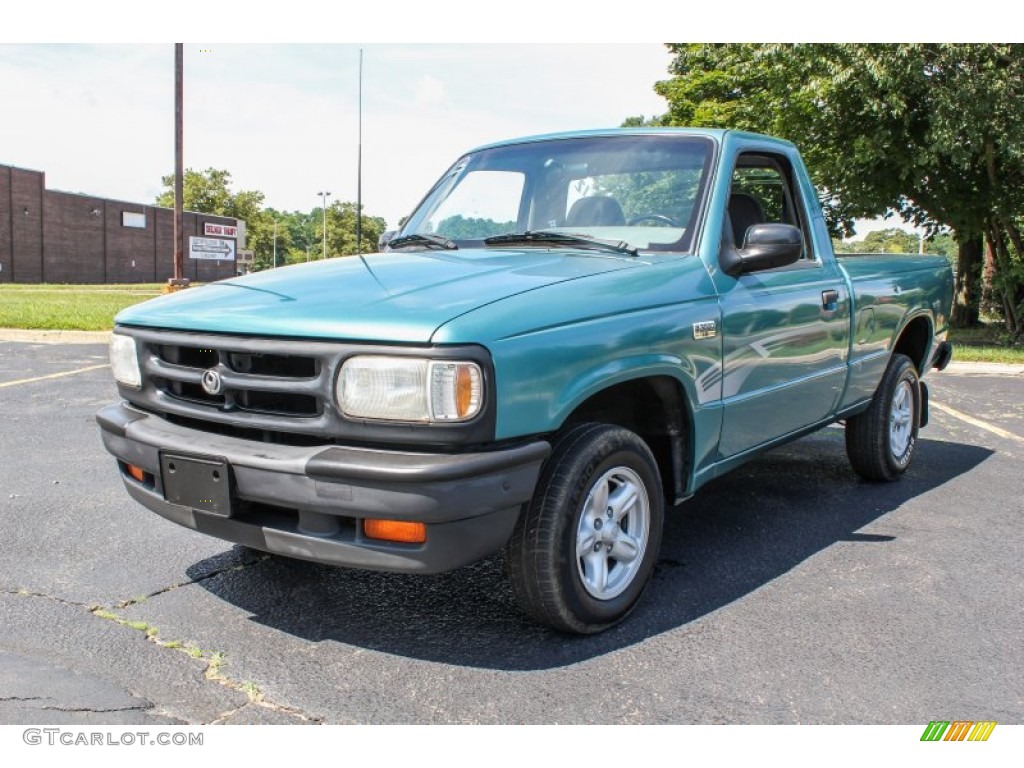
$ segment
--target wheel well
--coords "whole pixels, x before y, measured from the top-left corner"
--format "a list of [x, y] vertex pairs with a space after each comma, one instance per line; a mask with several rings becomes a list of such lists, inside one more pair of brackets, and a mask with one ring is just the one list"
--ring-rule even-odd
[[682, 389], [678, 381], [668, 376], [656, 376], [620, 383], [594, 394], [575, 409], [562, 426], [563, 430], [576, 424], [590, 422], [613, 424], [629, 429], [639, 435], [651, 449], [657, 461], [666, 498], [670, 505], [687, 490], [690, 468], [690, 416]]
[[919, 375], [923, 375], [926, 362], [926, 357], [932, 338], [931, 324], [926, 317], [919, 316], [908, 323], [901, 333], [894, 346], [893, 352], [907, 355], [914, 363], [918, 371]]

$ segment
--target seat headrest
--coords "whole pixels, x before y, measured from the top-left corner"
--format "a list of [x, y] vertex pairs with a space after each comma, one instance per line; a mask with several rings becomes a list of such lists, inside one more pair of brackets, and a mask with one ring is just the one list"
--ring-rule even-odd
[[759, 201], [748, 193], [733, 191], [730, 196], [728, 208], [735, 247], [742, 248], [746, 231], [752, 225], [765, 223], [765, 217], [763, 209]]
[[621, 206], [614, 198], [602, 196], [592, 196], [579, 199], [572, 206], [566, 219], [566, 226], [621, 226], [625, 224], [625, 217]]

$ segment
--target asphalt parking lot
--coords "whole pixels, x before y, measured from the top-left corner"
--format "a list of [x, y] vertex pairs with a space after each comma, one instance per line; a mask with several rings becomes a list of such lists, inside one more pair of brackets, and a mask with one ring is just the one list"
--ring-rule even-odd
[[100, 440], [93, 413], [116, 397], [102, 344], [0, 343], [0, 723], [926, 723], [937, 718], [1021, 723], [1024, 706], [1024, 616], [1020, 606], [1024, 545], [1024, 375], [950, 372], [929, 376], [934, 407], [911, 471], [900, 482], [881, 486], [860, 482], [847, 466], [840, 429], [830, 429], [767, 454], [707, 487], [670, 515], [652, 588], [629, 621], [597, 637], [572, 638], [533, 626], [517, 613], [498, 557], [445, 575], [420, 577], [350, 571], [266, 558], [173, 525], [130, 501]]

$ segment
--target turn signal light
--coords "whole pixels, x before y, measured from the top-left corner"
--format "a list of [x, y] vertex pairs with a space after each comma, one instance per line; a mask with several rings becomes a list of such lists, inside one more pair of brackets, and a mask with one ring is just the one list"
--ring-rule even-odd
[[126, 468], [129, 475], [139, 482], [144, 484], [145, 480], [145, 472], [142, 468], [135, 465], [126, 464]]
[[424, 543], [426, 539], [426, 527], [424, 523], [403, 521], [374, 519], [365, 519], [364, 524], [365, 535], [369, 538], [388, 541], [406, 543]]
[[456, 378], [456, 407], [459, 418], [464, 419], [479, 409], [480, 391], [479, 375], [478, 370], [474, 367], [463, 365], [458, 367]]

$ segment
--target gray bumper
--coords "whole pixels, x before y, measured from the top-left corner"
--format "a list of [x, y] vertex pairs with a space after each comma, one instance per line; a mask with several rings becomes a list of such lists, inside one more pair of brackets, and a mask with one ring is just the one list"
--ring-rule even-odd
[[[104, 446], [121, 462], [142, 467], [153, 479], [143, 484], [121, 471], [128, 494], [154, 512], [185, 527], [268, 552], [329, 564], [390, 571], [440, 572], [473, 562], [500, 549], [510, 537], [521, 505], [531, 498], [542, 464], [551, 450], [544, 440], [492, 452], [450, 455], [335, 446], [304, 447], [267, 444], [204, 432], [173, 424], [123, 403], [106, 407], [97, 414]], [[161, 451], [223, 458], [232, 466], [237, 507], [229, 518], [169, 502], [164, 497], [160, 474]], [[398, 544], [366, 539], [361, 522], [365, 517], [426, 522], [428, 538], [424, 544]]]

